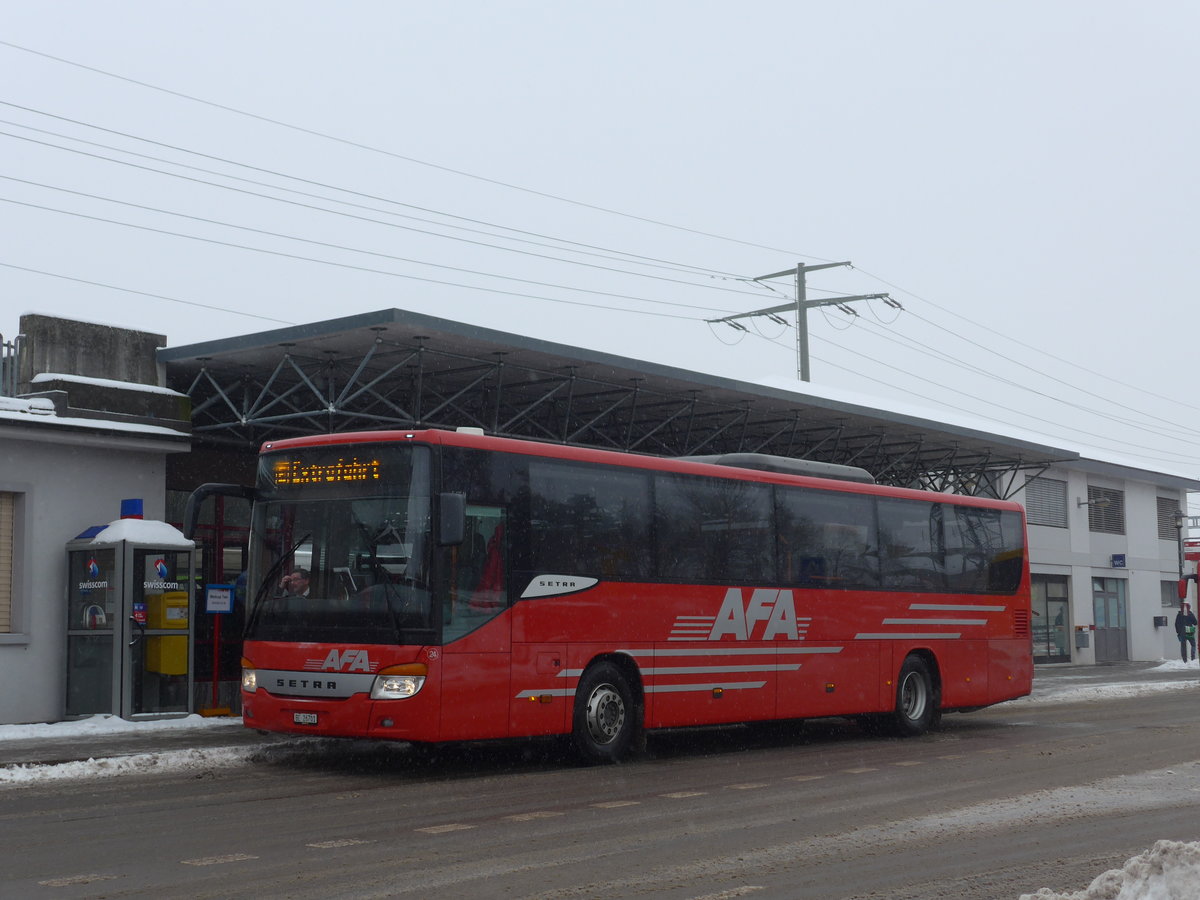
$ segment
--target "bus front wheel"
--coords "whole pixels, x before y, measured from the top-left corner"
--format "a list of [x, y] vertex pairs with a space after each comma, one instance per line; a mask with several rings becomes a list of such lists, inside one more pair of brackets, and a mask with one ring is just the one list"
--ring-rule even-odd
[[619, 761], [628, 754], [640, 729], [638, 720], [639, 709], [627, 679], [618, 667], [611, 663], [601, 662], [588, 668], [580, 680], [576, 693], [572, 732], [575, 745], [586, 761], [594, 763], [610, 763]]
[[904, 662], [897, 679], [896, 703], [893, 719], [896, 731], [903, 736], [919, 736], [935, 726], [940, 719], [939, 701], [930, 669], [925, 660], [917, 656], [909, 656]]

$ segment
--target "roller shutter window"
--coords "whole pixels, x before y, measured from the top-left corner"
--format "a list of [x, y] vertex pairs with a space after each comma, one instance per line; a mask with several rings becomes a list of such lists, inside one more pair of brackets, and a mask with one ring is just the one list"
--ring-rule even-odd
[[1035, 477], [1028, 481], [1025, 488], [1025, 503], [1028, 524], [1067, 528], [1068, 523], [1067, 514], [1067, 483], [1063, 480], [1040, 477]]
[[1089, 528], [1091, 532], [1125, 535], [1124, 491], [1088, 485], [1088, 512]]
[[1176, 517], [1180, 511], [1178, 499], [1168, 497], [1157, 497], [1157, 535], [1160, 540], [1176, 541], [1178, 537], [1177, 523]]

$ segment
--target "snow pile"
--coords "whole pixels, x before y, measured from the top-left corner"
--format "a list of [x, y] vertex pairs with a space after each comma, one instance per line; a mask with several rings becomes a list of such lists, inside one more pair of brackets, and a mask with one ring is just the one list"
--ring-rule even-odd
[[[164, 751], [47, 765], [36, 764], [0, 766], [0, 786], [62, 780], [107, 777], [154, 772], [175, 772], [233, 766], [245, 763], [253, 748], [229, 747]], [[183, 731], [220, 728], [241, 730], [241, 718], [221, 717], [205, 717], [195, 714], [162, 720], [130, 721], [114, 715], [101, 714], [74, 721], [0, 726], [0, 741], [63, 739], [74, 737], [144, 733], [150, 731]]]
[[195, 714], [159, 720], [132, 721], [110, 714], [100, 714], [77, 720], [59, 722], [0, 726], [0, 741], [9, 740], [52, 739], [91, 735], [132, 733], [144, 733], [149, 731], [190, 730], [206, 728], [242, 726], [241, 718], [223, 717], [206, 717]]
[[148, 774], [156, 771], [168, 773], [237, 766], [245, 763], [253, 748], [217, 748], [168, 751], [63, 763], [55, 765], [17, 765], [0, 768], [0, 785], [54, 781], [74, 779], [111, 777], [126, 774]]
[[1022, 894], [1020, 900], [1200, 900], [1200, 843], [1194, 842], [1186, 843], [1163, 840], [1155, 843], [1154, 847], [1128, 860], [1123, 869], [1107, 871], [1095, 878], [1086, 890], [1072, 893], [1060, 893], [1044, 888], [1033, 894]]

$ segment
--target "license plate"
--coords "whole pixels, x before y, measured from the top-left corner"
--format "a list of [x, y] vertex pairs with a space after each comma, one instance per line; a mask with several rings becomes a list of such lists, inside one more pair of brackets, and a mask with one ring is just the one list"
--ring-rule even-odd
[[294, 724], [303, 725], [316, 725], [318, 721], [317, 713], [307, 712], [298, 712], [293, 714], [293, 718]]

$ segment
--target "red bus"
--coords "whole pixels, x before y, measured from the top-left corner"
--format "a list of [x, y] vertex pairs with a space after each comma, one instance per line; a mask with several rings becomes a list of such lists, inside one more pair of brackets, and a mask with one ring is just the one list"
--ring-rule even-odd
[[193, 494], [189, 520], [212, 492], [254, 494], [241, 700], [245, 726], [269, 731], [423, 742], [570, 735], [586, 760], [615, 761], [627, 755], [648, 729], [844, 716], [905, 735], [923, 734], [946, 711], [969, 711], [1030, 693], [1032, 680], [1029, 580], [1023, 511], [1016, 503], [882, 486], [861, 470], [754, 454], [670, 459], [437, 430], [335, 434], [267, 442], [261, 448], [255, 489], [205, 484]]

